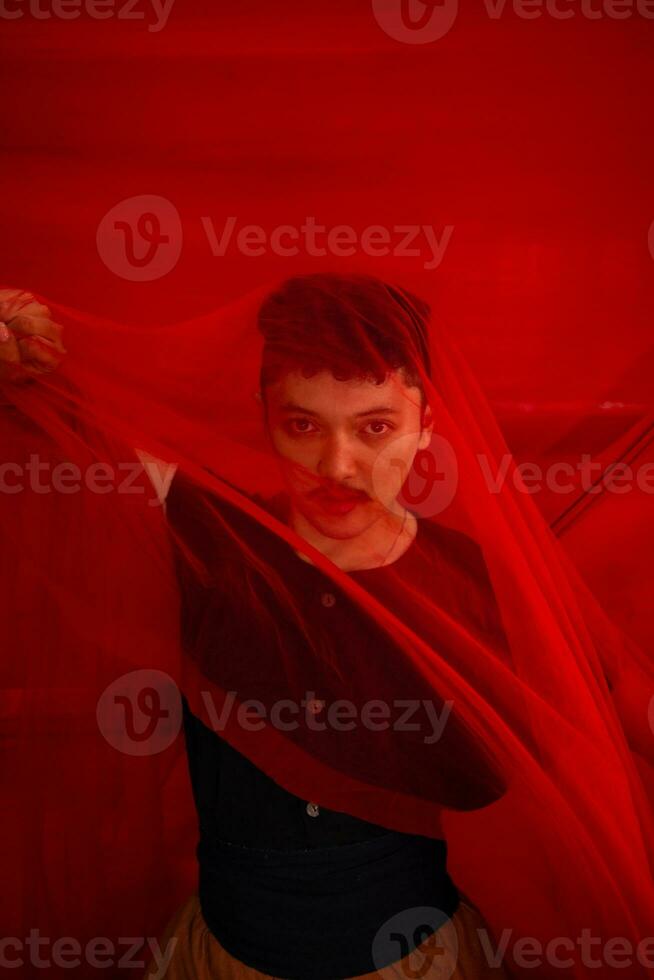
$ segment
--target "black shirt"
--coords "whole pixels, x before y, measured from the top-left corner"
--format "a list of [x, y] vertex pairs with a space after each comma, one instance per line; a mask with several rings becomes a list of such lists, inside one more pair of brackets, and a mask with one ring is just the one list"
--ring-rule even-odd
[[[279, 977], [324, 980], [361, 975], [399, 959], [457, 909], [458, 895], [446, 871], [445, 841], [399, 832], [304, 800], [287, 791], [193, 714], [184, 698], [184, 725], [191, 778], [199, 822], [199, 891], [203, 915], [209, 927], [229, 953], [262, 972]], [[328, 577], [275, 538], [285, 578], [301, 601], [310, 604], [319, 629], [338, 637], [352, 635], [353, 609]], [[419, 555], [465, 550], [466, 560], [483, 563], [479, 549], [466, 535], [419, 520], [417, 538], [392, 566], [349, 573], [369, 585], [387, 574], [416, 575]], [[212, 591], [205, 592], [183, 559], [178, 565], [182, 598], [182, 631], [186, 645], [215, 642], [215, 626], [209, 607], [217, 601]], [[169, 493], [167, 511], [170, 522], [203, 558], [224, 542], [206, 542], [198, 494], [176, 476]], [[406, 937], [407, 946], [380, 950], [379, 930], [395, 915], [409, 908], [433, 908], [436, 920]], [[496, 622], [483, 621], [480, 604], [473, 604], [481, 629], [496, 629]], [[230, 517], [253, 529], [254, 523], [230, 510]], [[279, 500], [268, 507], [281, 516]], [[233, 632], [232, 643], [247, 642]]]

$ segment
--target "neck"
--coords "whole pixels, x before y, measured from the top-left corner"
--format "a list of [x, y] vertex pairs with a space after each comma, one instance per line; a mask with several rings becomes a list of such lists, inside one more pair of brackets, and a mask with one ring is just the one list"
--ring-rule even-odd
[[[351, 538], [337, 539], [324, 535], [308, 522], [302, 513], [291, 507], [289, 518], [289, 523], [297, 533], [315, 547], [343, 571], [352, 571], [376, 568], [396, 561], [412, 544], [417, 532], [417, 520], [413, 514], [404, 508], [399, 508], [397, 512], [381, 517], [361, 533]], [[295, 553], [307, 563], [313, 564], [308, 557], [299, 552]]]

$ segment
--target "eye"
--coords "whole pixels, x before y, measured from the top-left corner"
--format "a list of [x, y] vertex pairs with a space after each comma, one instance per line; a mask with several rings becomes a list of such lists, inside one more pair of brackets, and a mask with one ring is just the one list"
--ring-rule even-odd
[[292, 434], [305, 434], [311, 432], [315, 427], [310, 419], [303, 417], [288, 419], [287, 426], [288, 431]]
[[[384, 435], [394, 427], [388, 422], [381, 420], [372, 420], [364, 430], [367, 434], [375, 436], [382, 436]], [[366, 431], [371, 428], [375, 431]]]

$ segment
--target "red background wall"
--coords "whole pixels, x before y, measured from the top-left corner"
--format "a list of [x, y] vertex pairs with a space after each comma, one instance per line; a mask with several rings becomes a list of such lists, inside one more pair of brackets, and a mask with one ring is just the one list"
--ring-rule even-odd
[[[500, 415], [510, 446], [522, 458], [544, 463], [591, 454], [608, 464], [627, 448], [633, 465], [651, 462], [652, 307], [654, 299], [654, 143], [651, 120], [654, 21], [624, 4], [629, 17], [587, 17], [577, 1], [566, 5], [574, 16], [522, 18], [508, 5], [494, 18], [483, 3], [466, 4], [444, 36], [428, 44], [407, 43], [386, 34], [365, 0], [198, 2], [175, 0], [167, 24], [157, 32], [145, 0], [133, 9], [146, 19], [42, 18], [19, 0], [5, 0], [0, 21], [2, 171], [0, 280], [82, 309], [124, 320], [171, 321], [199, 314], [268, 280], [311, 268], [360, 266], [425, 293], [454, 332]], [[654, 638], [651, 614], [652, 495], [636, 490], [623, 495], [603, 494], [586, 507], [573, 496], [543, 494], [539, 499], [550, 520], [570, 511], [560, 530], [582, 571], [617, 620], [648, 650]], [[417, 225], [453, 226], [452, 236], [438, 269], [424, 269], [427, 254], [398, 258], [245, 256], [232, 246], [224, 257], [213, 257], [201, 223], [205, 215], [220, 229], [227, 216], [271, 230], [282, 224], [300, 225], [310, 215], [326, 226]], [[175, 207], [181, 221], [180, 259], [168, 273], [150, 281], [133, 281], [104, 263], [96, 242], [103, 217], [122, 200], [158, 194]], [[123, 239], [100, 234], [117, 255]]]

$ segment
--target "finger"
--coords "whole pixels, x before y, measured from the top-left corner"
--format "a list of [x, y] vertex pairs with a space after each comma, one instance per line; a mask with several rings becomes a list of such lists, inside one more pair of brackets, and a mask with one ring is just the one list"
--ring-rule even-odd
[[62, 357], [53, 345], [47, 344], [37, 337], [30, 337], [18, 341], [18, 345], [22, 364], [26, 369], [31, 368], [35, 368], [49, 371], [57, 369], [62, 362]]
[[41, 317], [47, 319], [52, 319], [52, 315], [50, 309], [46, 306], [38, 301], [35, 300], [21, 305], [16, 309], [15, 315], [29, 316], [36, 317]]
[[12, 331], [4, 323], [0, 322], [0, 362], [7, 364], [11, 364], [20, 362], [21, 357], [17, 341]]
[[9, 325], [19, 339], [28, 336], [39, 336], [51, 341], [60, 353], [66, 353], [61, 338], [61, 327], [57, 324], [46, 318], [40, 318], [21, 315], [15, 317], [10, 321]]
[[0, 289], [0, 303], [8, 303], [13, 304], [17, 302], [26, 301], [26, 302], [34, 300], [33, 294], [24, 290], [18, 289]]
[[40, 306], [32, 294], [23, 290], [9, 289], [4, 290], [0, 290], [0, 319], [6, 321], [17, 314], [21, 309], [34, 303]]
[[6, 326], [6, 324], [0, 322], [0, 383], [15, 383], [21, 380], [24, 375], [24, 370], [21, 363], [21, 356], [17, 341], [13, 334]]
[[45, 365], [35, 361], [31, 361], [22, 363], [21, 369], [24, 375], [31, 377], [37, 376], [41, 376], [53, 373], [56, 369], [56, 365]]

